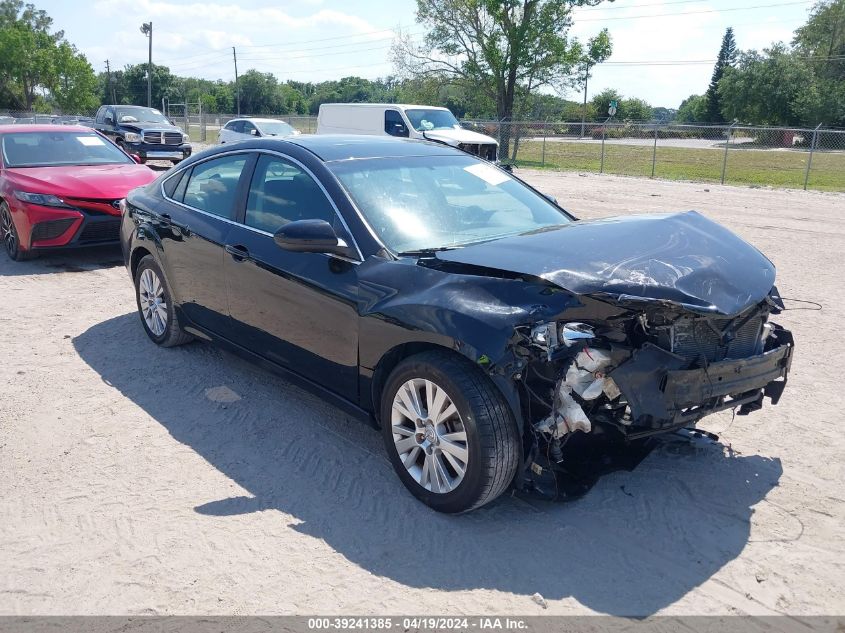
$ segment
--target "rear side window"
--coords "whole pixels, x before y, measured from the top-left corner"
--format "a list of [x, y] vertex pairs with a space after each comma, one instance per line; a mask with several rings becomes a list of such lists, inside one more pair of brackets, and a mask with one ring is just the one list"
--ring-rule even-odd
[[409, 136], [408, 130], [399, 112], [394, 110], [385, 110], [385, 124], [384, 129], [387, 134], [394, 136], [405, 137]]
[[239, 181], [247, 161], [247, 154], [235, 154], [207, 161], [195, 166], [187, 180], [183, 200], [186, 205], [226, 219], [233, 220], [236, 214], [235, 208]]
[[251, 184], [247, 205], [245, 221], [245, 225], [270, 233], [274, 233], [287, 223], [305, 219], [322, 219], [336, 226], [337, 214], [323, 191], [311, 176], [295, 164], [275, 156], [262, 155], [258, 160]]
[[241, 132], [243, 128], [243, 121], [231, 121], [226, 124], [225, 128], [230, 131], [237, 132]]

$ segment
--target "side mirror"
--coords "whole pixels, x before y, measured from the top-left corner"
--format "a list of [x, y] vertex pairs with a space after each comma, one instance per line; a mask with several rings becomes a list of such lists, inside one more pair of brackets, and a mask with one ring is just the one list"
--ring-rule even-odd
[[250, 130], [250, 135], [255, 136], [260, 136], [260, 134], [258, 130], [254, 128]]
[[553, 196], [548, 194], [542, 194], [545, 198], [557, 206], [559, 206], [556, 197]]
[[324, 220], [313, 219], [295, 221], [285, 225], [274, 234], [274, 241], [280, 247], [291, 252], [301, 252], [345, 254], [348, 247], [344, 240], [338, 237], [331, 225]]
[[138, 164], [142, 164], [142, 160], [139, 154], [135, 153], [131, 154], [130, 155], [134, 162]]

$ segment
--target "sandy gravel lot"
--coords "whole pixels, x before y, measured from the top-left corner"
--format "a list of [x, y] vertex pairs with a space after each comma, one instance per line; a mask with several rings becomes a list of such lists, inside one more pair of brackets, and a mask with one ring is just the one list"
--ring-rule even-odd
[[[439, 516], [412, 499], [393, 474], [377, 433], [302, 391], [208, 345], [194, 344], [167, 351], [147, 341], [136, 315], [132, 287], [115, 250], [49, 257], [17, 265], [0, 253], [0, 614], [456, 614], [655, 614], [812, 614], [845, 612], [845, 432], [843, 428], [845, 196], [525, 171], [522, 175], [584, 218], [636, 211], [700, 210], [763, 249], [778, 265], [780, 289], [785, 296], [824, 303], [823, 311], [789, 311], [778, 319], [795, 332], [798, 347], [792, 377], [781, 404], [748, 417], [714, 416], [701, 425], [721, 435], [722, 444], [674, 442], [651, 454], [635, 471], [609, 474], [583, 499], [570, 504], [527, 503], [510, 497], [465, 517]], [[536, 591], [547, 599], [547, 611], [530, 599]]]

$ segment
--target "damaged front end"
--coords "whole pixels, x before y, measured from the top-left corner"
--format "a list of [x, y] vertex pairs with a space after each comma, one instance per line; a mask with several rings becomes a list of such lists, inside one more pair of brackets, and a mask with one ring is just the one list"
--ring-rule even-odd
[[642, 448], [650, 437], [688, 427], [709, 414], [732, 408], [741, 416], [760, 409], [765, 397], [777, 404], [786, 383], [794, 347], [791, 333], [768, 319], [783, 307], [775, 289], [766, 299], [732, 316], [703, 313], [678, 304], [656, 301], [631, 304], [614, 317], [597, 320], [559, 320], [537, 323], [519, 329], [519, 353], [525, 366], [519, 377], [526, 421], [526, 456], [523, 488], [539, 490], [550, 496], [568, 496], [559, 485], [560, 476], [574, 474], [572, 454], [585, 455], [585, 438], [604, 443], [603, 454], [608, 456], [608, 446]]

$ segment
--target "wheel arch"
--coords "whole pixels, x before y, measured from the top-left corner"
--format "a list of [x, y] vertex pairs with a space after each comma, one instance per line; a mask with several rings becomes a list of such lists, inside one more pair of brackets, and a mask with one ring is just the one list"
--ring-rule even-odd
[[505, 399], [521, 434], [523, 430], [523, 415], [519, 392], [516, 383], [505, 375], [487, 370], [484, 365], [478, 362], [476, 353], [463, 345], [452, 347], [429, 341], [407, 341], [394, 346], [382, 355], [377, 364], [373, 373], [370, 386], [370, 403], [372, 407], [374, 421], [380, 426], [381, 397], [388, 378], [397, 365], [405, 359], [426, 351], [444, 351], [461, 357], [469, 361], [478, 368], [480, 372], [490, 380]]

